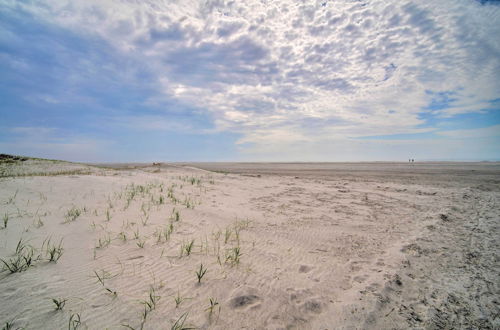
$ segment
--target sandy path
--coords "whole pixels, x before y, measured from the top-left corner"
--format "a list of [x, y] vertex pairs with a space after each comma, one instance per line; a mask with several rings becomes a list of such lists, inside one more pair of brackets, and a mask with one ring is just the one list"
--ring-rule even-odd
[[[236, 329], [260, 329], [461, 328], [499, 328], [498, 302], [499, 172], [488, 164], [476, 167], [422, 168], [417, 171], [405, 171], [403, 167], [346, 169], [321, 168], [300, 173], [300, 168], [263, 170], [257, 167], [238, 169], [238, 173], [216, 173], [181, 165], [154, 167], [137, 164], [113, 170], [61, 163], [45, 177], [38, 174], [52, 167], [40, 161], [23, 164], [21, 174], [33, 173], [38, 175], [2, 178], [0, 182], [1, 215], [8, 214], [8, 226], [0, 231], [0, 258], [10, 260], [16, 256], [15, 250], [20, 238], [33, 247], [38, 260], [24, 272], [0, 273], [0, 321], [31, 329], [50, 329], [67, 328], [71, 315], [81, 318], [80, 328], [109, 329], [169, 329], [182, 315], [186, 317], [185, 324], [201, 328]], [[48, 236], [55, 242], [63, 239], [64, 253], [57, 262], [48, 262], [41, 245]], [[195, 273], [201, 263], [209, 270], [198, 285]], [[63, 310], [55, 310], [51, 298], [67, 299]], [[68, 212], [75, 209], [81, 212], [73, 221], [68, 221]], [[191, 255], [179, 252], [193, 240]], [[218, 302], [210, 314], [210, 297]], [[212, 164], [211, 170], [232, 171]], [[13, 167], [2, 173], [17, 173]], [[173, 228], [167, 240], [163, 235]]]

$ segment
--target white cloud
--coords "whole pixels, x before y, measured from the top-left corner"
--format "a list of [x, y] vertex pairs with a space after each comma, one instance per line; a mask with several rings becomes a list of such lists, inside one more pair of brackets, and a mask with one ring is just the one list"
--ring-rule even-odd
[[[396, 1], [306, 1], [299, 3], [292, 1], [204, 1], [146, 1], [136, 2], [81, 0], [49, 2], [42, 6], [27, 4], [21, 5], [47, 20], [82, 33], [101, 36], [125, 56], [138, 58], [157, 73], [162, 92], [154, 102], [166, 97], [203, 110], [213, 119], [217, 130], [229, 130], [243, 135], [239, 142], [244, 149], [247, 143], [263, 150], [270, 144], [292, 146], [296, 143], [324, 143], [325, 139], [389, 134], [422, 132], [429, 129], [417, 128], [425, 122], [418, 115], [434, 98], [429, 92], [454, 92], [450, 107], [434, 114], [443, 117], [491, 109], [490, 101], [499, 97], [500, 85], [500, 38], [500, 6], [481, 6], [478, 1], [454, 0], [432, 2]], [[172, 125], [159, 122], [158, 127]]]

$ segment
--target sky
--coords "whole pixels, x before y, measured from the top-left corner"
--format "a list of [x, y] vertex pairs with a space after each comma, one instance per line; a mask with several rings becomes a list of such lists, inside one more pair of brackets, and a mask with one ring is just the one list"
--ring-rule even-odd
[[154, 0], [60, 0], [44, 1], [0, 0], [0, 153], [89, 162], [212, 161], [375, 161], [440, 160], [500, 160], [500, 1], [456, 0], [425, 1], [345, 0], [298, 1]]

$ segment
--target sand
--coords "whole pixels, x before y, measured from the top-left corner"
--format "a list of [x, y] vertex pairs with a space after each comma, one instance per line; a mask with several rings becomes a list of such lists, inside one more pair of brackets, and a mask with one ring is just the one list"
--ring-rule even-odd
[[[171, 329], [175, 324], [202, 329], [416, 329], [499, 328], [499, 270], [500, 163], [316, 163], [271, 164], [255, 163], [114, 164], [107, 167], [30, 159], [0, 162], [0, 217], [8, 222], [0, 221], [0, 257], [9, 264], [33, 252], [30, 266], [11, 273], [4, 264], [0, 277], [0, 325], [12, 324], [13, 328], [40, 329], [131, 329]], [[63, 251], [58, 261], [50, 261], [47, 246], [58, 248], [60, 242]], [[200, 266], [207, 271], [198, 284]], [[65, 302], [59, 311], [52, 299]], [[26, 246], [15, 251], [20, 240]]]

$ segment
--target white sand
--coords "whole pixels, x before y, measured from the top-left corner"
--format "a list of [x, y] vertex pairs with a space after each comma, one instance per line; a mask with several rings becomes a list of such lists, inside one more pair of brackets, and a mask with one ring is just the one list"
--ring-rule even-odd
[[[106, 169], [68, 163], [31, 161], [1, 164], [1, 174], [33, 175], [0, 178], [0, 217], [8, 216], [7, 228], [0, 230], [0, 259], [12, 261], [20, 238], [34, 249], [34, 257], [41, 256], [26, 271], [11, 273], [5, 270], [0, 275], [0, 327], [12, 321], [15, 327], [31, 329], [67, 329], [71, 315], [80, 315], [80, 328], [97, 329], [169, 329], [182, 315], [186, 316], [184, 326], [220, 329], [282, 329], [499, 328], [499, 262], [500, 166], [496, 164], [451, 164], [411, 166], [407, 164], [279, 165], [197, 164], [205, 168], [236, 173], [216, 173], [186, 165], [136, 166]], [[41, 245], [49, 236], [55, 244], [62, 238], [63, 254], [57, 262], [48, 262]], [[194, 244], [191, 255], [180, 257], [181, 246], [193, 240]], [[167, 242], [154, 234], [167, 230], [171, 223], [174, 230]], [[201, 264], [208, 269], [200, 284], [195, 273]], [[56, 310], [52, 298], [67, 299], [63, 310]], [[67, 212], [72, 209], [81, 210], [80, 216], [68, 222]], [[157, 304], [148, 308], [151, 287]], [[219, 303], [210, 315], [210, 297]], [[237, 246], [241, 254], [238, 263], [233, 260]], [[174, 210], [179, 212], [180, 220], [176, 222]], [[95, 272], [104, 277], [102, 285]], [[177, 295], [183, 301], [176, 306]]]

